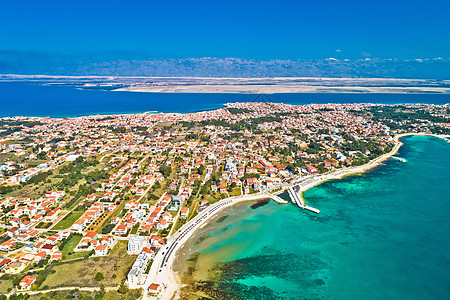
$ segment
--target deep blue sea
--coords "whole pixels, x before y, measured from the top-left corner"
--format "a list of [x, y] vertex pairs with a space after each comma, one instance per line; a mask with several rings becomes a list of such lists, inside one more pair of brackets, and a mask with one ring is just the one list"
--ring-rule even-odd
[[94, 114], [127, 113], [140, 113], [149, 111], [186, 113], [221, 108], [223, 104], [229, 102], [264, 101], [280, 102], [292, 104], [327, 103], [345, 103], [366, 102], [390, 104], [405, 103], [424, 103], [441, 104], [450, 103], [450, 94], [327, 94], [323, 93], [317, 94], [274, 94], [266, 95], [244, 94], [211, 94], [147, 93], [97, 90], [83, 90], [71, 85], [44, 85], [40, 83], [28, 81], [22, 82], [14, 82], [0, 81], [0, 117], [9, 116], [36, 116], [69, 117]]
[[308, 204], [319, 209], [321, 213], [317, 215], [300, 209], [292, 204], [282, 205], [273, 202], [255, 209], [247, 202], [229, 208], [220, 215], [228, 217], [224, 220], [212, 220], [203, 230], [202, 236], [197, 236], [190, 257], [195, 263], [194, 279], [212, 282], [207, 288], [226, 299], [450, 299], [450, 143], [437, 138], [418, 136], [402, 138], [405, 144], [400, 150], [398, 156], [405, 158], [407, 162], [391, 159], [367, 173], [327, 182], [305, 192], [304, 197]]

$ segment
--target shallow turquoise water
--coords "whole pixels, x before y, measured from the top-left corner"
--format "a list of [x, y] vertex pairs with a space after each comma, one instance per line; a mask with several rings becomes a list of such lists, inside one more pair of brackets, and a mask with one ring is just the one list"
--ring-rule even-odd
[[220, 224], [211, 224], [211, 236], [193, 248], [200, 256], [198, 262], [199, 272], [211, 269], [209, 276], [215, 283], [214, 288], [232, 296], [248, 299], [301, 299], [305, 298], [348, 299], [450, 299], [450, 192], [450, 143], [436, 138], [415, 136], [402, 139], [405, 144], [400, 150], [398, 155], [407, 159], [406, 163], [391, 159], [375, 169], [361, 176], [353, 176], [340, 180], [328, 182], [307, 191], [304, 196], [308, 204], [321, 210], [320, 214], [316, 215], [303, 211], [292, 205], [280, 205], [272, 202], [256, 209], [251, 209], [249, 204], [232, 207], [225, 212], [230, 216]]

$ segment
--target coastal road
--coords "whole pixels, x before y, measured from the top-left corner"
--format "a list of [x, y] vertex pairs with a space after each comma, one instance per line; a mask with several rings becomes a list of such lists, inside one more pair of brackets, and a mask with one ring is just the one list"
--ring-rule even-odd
[[[146, 292], [151, 283], [160, 283], [163, 287], [161, 294], [157, 297], [160, 299], [169, 299], [175, 294], [179, 287], [176, 278], [176, 276], [172, 269], [173, 262], [176, 252], [192, 235], [197, 229], [204, 225], [207, 220], [225, 207], [244, 201], [248, 201], [271, 197], [266, 193], [257, 194], [233, 197], [228, 198], [214, 204], [207, 208], [186, 224], [177, 232], [173, 236], [169, 237], [166, 244], [158, 253], [155, 258], [144, 286]], [[304, 191], [327, 180], [340, 178], [348, 174], [359, 173], [378, 165], [379, 163], [395, 154], [402, 144], [398, 139], [409, 134], [397, 135], [394, 139], [396, 143], [394, 147], [390, 152], [372, 160], [368, 164], [361, 166], [342, 169], [331, 173], [318, 175], [312, 175], [297, 179], [290, 185], [281, 184], [282, 190], [290, 186], [297, 184], [301, 184], [301, 191]], [[152, 297], [145, 292], [143, 299], [149, 299]], [[276, 185], [271, 191], [281, 187]]]
[[[250, 195], [231, 197], [218, 202], [208, 207], [178, 230], [173, 236], [169, 237], [165, 246], [160, 249], [154, 260], [146, 281], [144, 285], [145, 292], [151, 283], [160, 283], [163, 287], [163, 295], [162, 299], [170, 299], [175, 293], [179, 287], [174, 273], [172, 269], [173, 260], [178, 249], [191, 237], [194, 232], [205, 224], [207, 220], [226, 207], [236, 204], [240, 202], [256, 200], [267, 198], [272, 198], [270, 194], [264, 193], [260, 193]], [[274, 199], [282, 203], [287, 203], [287, 201], [282, 200]], [[151, 296], [147, 295], [143, 299], [151, 299]]]

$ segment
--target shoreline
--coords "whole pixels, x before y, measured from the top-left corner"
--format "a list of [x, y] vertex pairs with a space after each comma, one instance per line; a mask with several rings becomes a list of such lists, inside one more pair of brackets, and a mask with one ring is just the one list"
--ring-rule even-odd
[[[159, 251], [155, 257], [151, 268], [144, 285], [144, 289], [147, 290], [151, 283], [160, 283], [163, 287], [164, 299], [172, 299], [181, 285], [177, 274], [173, 270], [173, 264], [179, 250], [197, 231], [205, 226], [208, 220], [217, 215], [217, 213], [230, 206], [240, 203], [270, 198], [270, 196], [266, 193], [258, 193], [249, 195], [230, 197], [222, 200], [213, 204], [208, 207], [185, 224], [174, 234], [168, 238], [164, 248]], [[145, 294], [143, 299], [153, 299]], [[166, 258], [167, 253], [170, 253], [168, 258]]]
[[[309, 189], [330, 180], [336, 180], [341, 179], [347, 176], [363, 173], [378, 166], [382, 162], [390, 158], [396, 154], [403, 144], [400, 139], [407, 136], [426, 136], [439, 138], [444, 139], [450, 137], [450, 135], [443, 135], [423, 133], [405, 133], [394, 136], [395, 143], [394, 147], [391, 151], [380, 156], [372, 160], [366, 164], [360, 166], [342, 169], [334, 171], [331, 173], [323, 175], [312, 175], [313, 182], [306, 185], [307, 186], [302, 186], [301, 191], [302, 194]], [[319, 179], [314, 182], [314, 178]]]
[[148, 114], [146, 115], [153, 114], [157, 114], [161, 112], [155, 111], [147, 111], [143, 112], [139, 111], [141, 112], [104, 112], [92, 113], [73, 115], [63, 115], [58, 116], [42, 115], [26, 115], [4, 116], [0, 116], [0, 118], [15, 118], [20, 117], [27, 118], [46, 119], [44, 118], [61, 119], [70, 119], [86, 117], [91, 117], [96, 116], [103, 117], [112, 116], [133, 115]]
[[219, 93], [230, 94], [248, 94], [252, 95], [265, 94], [305, 93], [309, 94], [318, 93], [324, 93], [339, 94], [339, 93], [372, 94], [450, 94], [450, 89], [445, 87], [403, 86], [405, 87], [389, 86], [379, 86], [379, 87], [355, 85], [342, 86], [326, 85], [314, 85], [285, 83], [273, 84], [219, 84], [194, 84], [186, 85], [180, 84], [176, 85], [138, 86], [128, 86], [109, 90], [113, 92], [153, 93], [190, 93], [194, 94], [198, 93], [205, 94]]
[[[302, 105], [333, 103], [369, 103], [385, 105], [398, 105], [414, 103], [419, 104], [427, 104], [444, 105], [449, 103], [450, 87], [447, 93], [423, 92], [398, 92], [386, 91], [378, 92], [360, 91], [356, 92], [351, 89], [339, 92], [321, 89], [310, 91], [258, 90], [247, 93], [237, 90], [233, 92], [217, 90], [207, 92], [197, 91], [186, 91], [178, 90], [174, 92], [163, 91], [145, 92], [131, 92], [120, 96], [115, 94], [111, 103], [107, 96], [102, 95], [95, 101], [103, 104], [92, 110], [85, 110], [77, 106], [76, 110], [57, 107], [59, 102], [53, 100], [53, 92], [46, 97], [50, 99], [49, 103], [53, 105], [51, 110], [35, 106], [34, 102], [28, 100], [24, 102], [22, 99], [31, 99], [36, 92], [34, 88], [44, 87], [41, 85], [30, 85], [26, 84], [14, 99], [26, 104], [27, 108], [26, 112], [7, 109], [1, 114], [0, 118], [9, 117], [50, 118], [62, 119], [95, 116], [124, 115], [157, 113], [177, 113], [184, 114], [207, 111], [223, 108], [227, 102], [251, 102], [258, 99], [263, 94], [270, 98], [270, 102], [290, 104], [295, 106]], [[61, 89], [56, 93], [68, 99], [78, 99], [79, 103], [92, 102], [91, 95], [88, 90], [77, 90], [70, 84]], [[173, 106], [159, 105], [158, 102], [174, 101], [181, 104], [176, 110]], [[131, 100], [135, 109], [122, 107], [121, 102]], [[183, 97], [196, 104], [184, 107]], [[210, 100], [198, 101], [193, 97], [209, 98], [214, 95]], [[130, 96], [137, 93], [148, 94], [148, 96]], [[236, 89], [240, 85], [230, 85]], [[251, 89], [260, 85], [250, 85]], [[7, 86], [5, 92], [9, 91], [11, 87]], [[109, 92], [121, 91], [117, 89]], [[204, 89], [208, 86], [200, 86]], [[74, 89], [78, 93], [73, 93]], [[47, 111], [52, 111], [51, 115]]]
[[[178, 251], [195, 233], [206, 225], [208, 220], [212, 218], [225, 208], [243, 202], [271, 198], [265, 193], [256, 194], [232, 197], [224, 199], [210, 206], [181, 227], [176, 233], [168, 238], [165, 248], [158, 252], [143, 288], [147, 288], [151, 283], [160, 282], [163, 286], [164, 298], [171, 299], [176, 298], [176, 293], [182, 285], [179, 279], [178, 273], [173, 270], [174, 261], [177, 256]], [[362, 173], [377, 166], [382, 162], [395, 155], [403, 144], [400, 139], [404, 137], [417, 135], [422, 136], [428, 136], [440, 138], [445, 138], [450, 136], [424, 133], [405, 133], [394, 136], [395, 145], [391, 151], [376, 158], [364, 165], [346, 169], [337, 170], [329, 174], [323, 175], [314, 175], [308, 178], [304, 178], [301, 182], [310, 179], [314, 180], [301, 188], [302, 193], [311, 188], [319, 185], [328, 180], [339, 179], [351, 175]], [[169, 257], [164, 261], [163, 252], [169, 252]], [[143, 299], [150, 299], [152, 298], [145, 294]]]
[[[313, 182], [309, 183], [301, 188], [302, 193], [313, 187], [317, 186], [327, 181], [332, 180], [336, 180], [341, 179], [347, 176], [363, 173], [378, 166], [381, 162], [388, 159], [398, 152], [403, 143], [399, 141], [400, 138], [412, 135], [419, 135], [421, 134], [409, 133], [397, 135], [394, 137], [395, 145], [391, 151], [380, 156], [363, 165], [349, 168], [345, 168], [333, 171], [331, 173], [323, 175], [312, 175]], [[306, 179], [301, 180], [305, 181]]]

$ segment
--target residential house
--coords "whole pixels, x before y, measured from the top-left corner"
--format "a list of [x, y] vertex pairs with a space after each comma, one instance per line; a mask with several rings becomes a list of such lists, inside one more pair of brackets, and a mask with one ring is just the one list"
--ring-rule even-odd
[[19, 287], [20, 285], [21, 289], [26, 290], [30, 289], [33, 284], [35, 283], [36, 279], [36, 277], [30, 275], [26, 275], [19, 283]]

